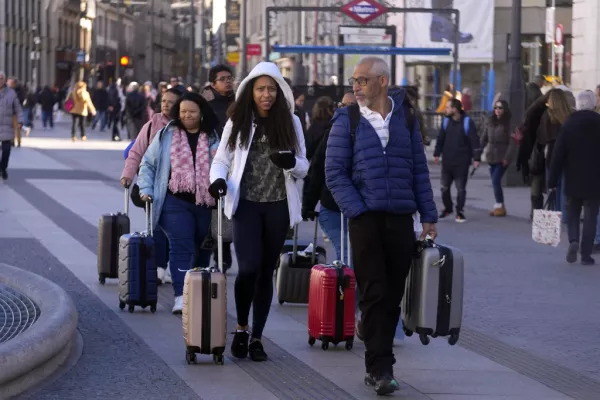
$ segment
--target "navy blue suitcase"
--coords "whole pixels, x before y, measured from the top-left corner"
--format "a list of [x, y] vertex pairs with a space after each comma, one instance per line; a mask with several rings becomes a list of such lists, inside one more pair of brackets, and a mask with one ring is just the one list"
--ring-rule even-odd
[[155, 255], [156, 251], [155, 242], [152, 236], [152, 223], [149, 221], [151, 213], [150, 207], [148, 205], [146, 211], [146, 216], [148, 223], [148, 231], [140, 233], [139, 232], [122, 235], [119, 242], [119, 306], [122, 311], [127, 304], [130, 313], [134, 311], [135, 306], [139, 306], [143, 308], [150, 307], [151, 312], [155, 313], [156, 309], [158, 296], [158, 285], [156, 259]]

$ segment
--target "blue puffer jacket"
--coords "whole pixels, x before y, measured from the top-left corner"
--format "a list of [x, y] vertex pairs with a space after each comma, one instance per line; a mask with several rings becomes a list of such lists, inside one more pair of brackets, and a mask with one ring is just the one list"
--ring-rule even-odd
[[362, 116], [356, 131], [355, 142], [353, 146], [350, 131], [350, 121], [348, 110], [343, 108], [336, 112], [328, 141], [325, 166], [326, 184], [343, 213], [347, 218], [355, 218], [368, 211], [380, 211], [396, 214], [414, 214], [417, 210], [420, 214], [422, 223], [437, 223], [437, 212], [430, 181], [427, 161], [417, 120], [415, 120], [413, 132], [409, 132], [404, 114], [403, 102], [405, 95], [405, 91], [399, 91], [393, 94], [394, 106], [390, 122], [390, 136], [388, 144], [384, 150], [376, 132], [368, 121]]

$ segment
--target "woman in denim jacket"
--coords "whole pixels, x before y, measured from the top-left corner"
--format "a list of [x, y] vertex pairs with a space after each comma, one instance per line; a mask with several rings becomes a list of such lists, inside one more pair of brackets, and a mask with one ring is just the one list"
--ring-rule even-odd
[[211, 252], [207, 250], [198, 265], [194, 265], [194, 250], [208, 236], [211, 219], [211, 210], [215, 205], [215, 200], [208, 192], [210, 167], [219, 144], [219, 140], [215, 130], [217, 123], [217, 118], [206, 100], [196, 93], [187, 92], [174, 105], [171, 112], [172, 121], [155, 136], [141, 163], [138, 183], [142, 200], [153, 202], [153, 223], [159, 225], [166, 234], [170, 244], [170, 266], [175, 298], [173, 314], [181, 314], [183, 306], [183, 286], [186, 271], [194, 267], [206, 268], [209, 264]]

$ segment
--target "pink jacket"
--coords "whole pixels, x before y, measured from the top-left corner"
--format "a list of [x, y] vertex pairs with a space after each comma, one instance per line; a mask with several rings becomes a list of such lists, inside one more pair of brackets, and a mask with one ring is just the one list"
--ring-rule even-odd
[[[169, 118], [160, 113], [155, 113], [148, 122], [144, 124], [139, 133], [132, 148], [129, 152], [121, 178], [128, 178], [132, 180], [137, 173], [142, 160], [145, 153], [156, 134], [159, 131], [169, 123]], [[147, 131], [150, 124], [152, 124], [151, 127], [150, 141], [148, 141]]]

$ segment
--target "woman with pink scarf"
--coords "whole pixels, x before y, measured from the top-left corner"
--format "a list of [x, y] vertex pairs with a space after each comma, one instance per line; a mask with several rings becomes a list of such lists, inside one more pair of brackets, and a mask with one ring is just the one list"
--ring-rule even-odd
[[[137, 174], [143, 157], [156, 134], [170, 122], [170, 113], [173, 106], [180, 97], [182, 93], [175, 89], [170, 89], [162, 95], [161, 102], [161, 112], [154, 114], [150, 120], [142, 126], [141, 130], [136, 138], [130, 145], [120, 181], [124, 187], [130, 187], [136, 174]], [[167, 239], [164, 233], [160, 228], [153, 232], [157, 247], [156, 259], [159, 283], [171, 283], [170, 273], [167, 272], [167, 267], [168, 259], [167, 255], [168, 247]]]
[[181, 314], [183, 306], [183, 285], [186, 271], [195, 267], [205, 268], [209, 265], [211, 252], [207, 251], [194, 261], [194, 251], [203, 242], [209, 232], [212, 210], [215, 205], [215, 200], [208, 192], [210, 167], [219, 144], [219, 140], [215, 130], [218, 123], [217, 118], [206, 100], [197, 93], [186, 92], [174, 105], [171, 111], [172, 120], [157, 136], [150, 145], [143, 158], [140, 169], [138, 183], [142, 200], [152, 202], [152, 213], [155, 226], [160, 226], [167, 236], [170, 246], [169, 258], [175, 298], [173, 314]]

